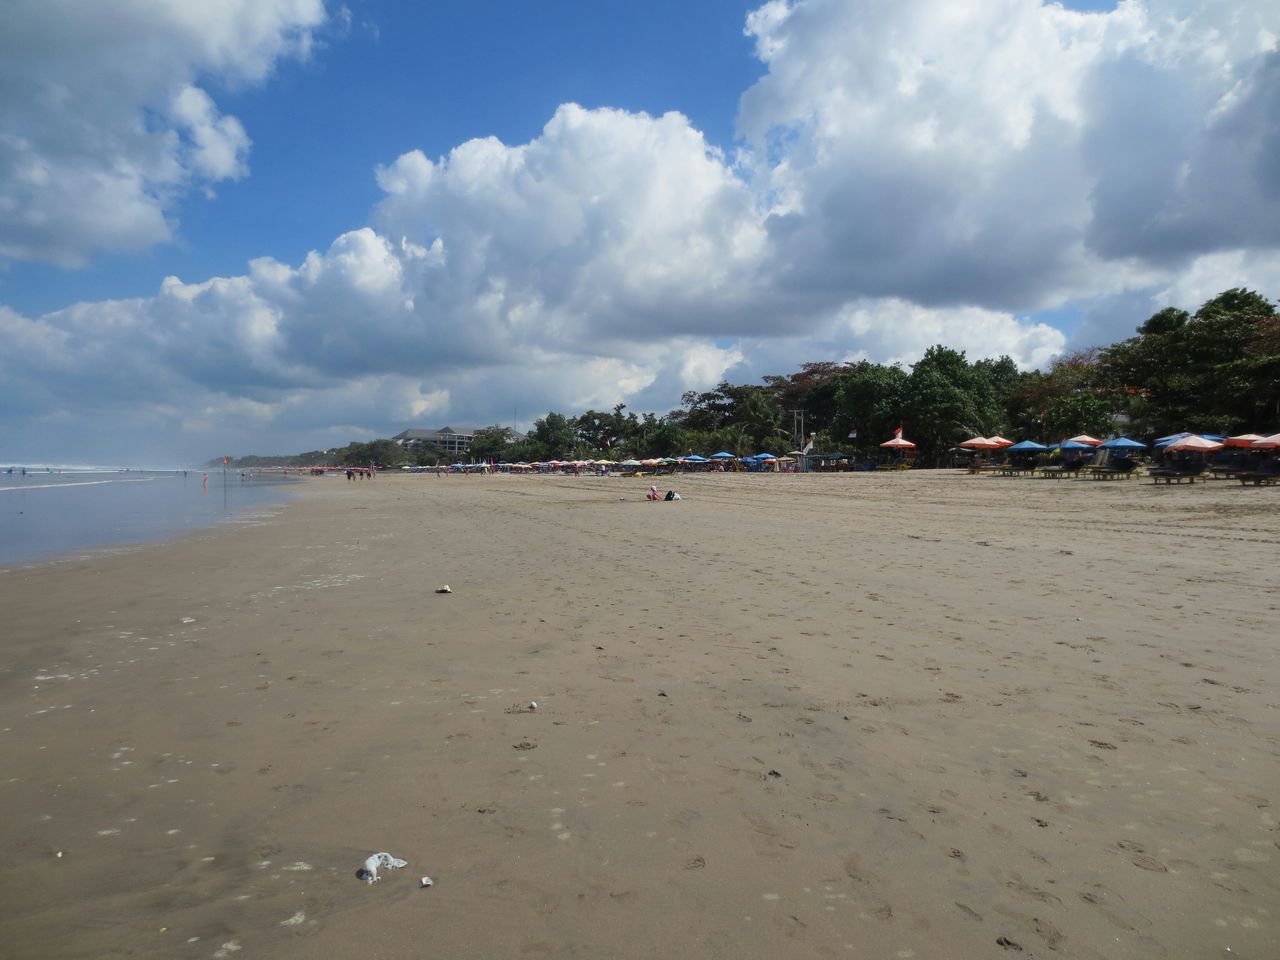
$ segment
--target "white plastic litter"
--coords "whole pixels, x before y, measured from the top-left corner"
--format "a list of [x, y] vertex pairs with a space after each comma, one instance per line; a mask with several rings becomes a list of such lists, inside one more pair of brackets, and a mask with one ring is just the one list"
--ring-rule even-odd
[[530, 711], [535, 711], [538, 709], [538, 705], [536, 701], [529, 701], [528, 707]]
[[438, 594], [449, 594], [453, 592], [448, 584], [443, 586], [439, 587], [434, 591]]
[[377, 872], [379, 867], [386, 869], [399, 869], [407, 866], [407, 861], [393, 856], [385, 852], [380, 852], [372, 855], [366, 859], [363, 867], [357, 874], [368, 884], [372, 884], [378, 881], [379, 877]]
[[432, 886], [434, 882], [430, 876], [423, 876], [420, 880], [420, 888], [428, 888]]

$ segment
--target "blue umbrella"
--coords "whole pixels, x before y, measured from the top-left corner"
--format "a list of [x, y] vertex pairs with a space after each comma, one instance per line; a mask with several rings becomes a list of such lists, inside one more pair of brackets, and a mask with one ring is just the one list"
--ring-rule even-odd
[[1044, 451], [1050, 448], [1031, 440], [1024, 440], [1007, 448], [1010, 452], [1021, 451]]
[[727, 452], [722, 451], [712, 455], [711, 459], [736, 459], [735, 455]]
[[1067, 450], [1093, 450], [1092, 446], [1068, 440], [1054, 446], [1056, 449]]
[[757, 454], [750, 459], [764, 460], [773, 459], [777, 459], [776, 455], [766, 452], [761, 453]]
[[697, 455], [690, 455], [683, 458], [684, 461], [689, 462], [708, 462], [707, 458]]
[[1140, 442], [1132, 440], [1126, 437], [1116, 437], [1101, 444], [1101, 448], [1112, 449], [1145, 449], [1146, 445]]

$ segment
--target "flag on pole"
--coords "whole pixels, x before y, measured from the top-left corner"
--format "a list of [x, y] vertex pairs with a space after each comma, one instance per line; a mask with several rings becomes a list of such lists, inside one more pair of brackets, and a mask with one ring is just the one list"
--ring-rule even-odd
[[901, 424], [895, 430], [895, 439], [902, 439], [903, 428]]

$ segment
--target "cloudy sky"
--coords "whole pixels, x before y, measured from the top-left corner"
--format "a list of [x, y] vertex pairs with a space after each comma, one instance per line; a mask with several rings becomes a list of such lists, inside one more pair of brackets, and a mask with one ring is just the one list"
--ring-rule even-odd
[[647, 3], [376, 0], [115, 0], [9, 0], [0, 58], [0, 461], [190, 462], [225, 453], [288, 452], [389, 435], [409, 426], [480, 425], [615, 404], [665, 413], [684, 391], [791, 370], [806, 360], [914, 361], [933, 342], [1040, 367], [1067, 348], [1115, 341], [1164, 304], [1191, 307], [1233, 285], [1280, 297], [1280, 13], [1274, 0], [1070, 0], [768, 0], [651, 0]]

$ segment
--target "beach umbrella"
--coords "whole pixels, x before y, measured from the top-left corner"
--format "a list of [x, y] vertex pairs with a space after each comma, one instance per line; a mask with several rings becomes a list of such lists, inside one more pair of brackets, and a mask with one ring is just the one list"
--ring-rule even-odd
[[1223, 449], [1224, 443], [1201, 436], [1191, 435], [1175, 441], [1169, 444], [1165, 449], [1176, 451], [1192, 451], [1209, 452]]
[[968, 439], [958, 444], [959, 447], [978, 449], [992, 449], [1000, 446], [992, 439], [979, 436]]
[[1146, 445], [1137, 441], [1132, 440], [1126, 437], [1116, 437], [1100, 444], [1100, 447], [1104, 449], [1145, 449]]
[[722, 451], [716, 453], [711, 456], [711, 459], [736, 459], [734, 454]]
[[1247, 447], [1261, 440], [1268, 439], [1261, 435], [1250, 433], [1228, 437], [1223, 441], [1225, 446], [1234, 447]]
[[1098, 446], [1102, 445], [1103, 441], [1086, 434], [1083, 434], [1070, 438], [1071, 441], [1089, 446]]
[[699, 455], [690, 455], [683, 458], [681, 458], [685, 461], [690, 462], [708, 462], [708, 458], [705, 458]]
[[1045, 451], [1049, 449], [1048, 447], [1031, 440], [1025, 440], [1012, 445], [1007, 449], [1011, 452], [1034, 452]]
[[774, 460], [778, 459], [775, 455], [766, 452], [762, 452], [749, 459], [762, 460]]
[[1210, 440], [1214, 443], [1221, 443], [1226, 440], [1225, 436], [1220, 436], [1216, 434], [1194, 434], [1184, 430], [1183, 433], [1163, 436], [1155, 442], [1156, 447], [1168, 449], [1180, 440], [1184, 440], [1191, 436], [1198, 436], [1203, 440]]
[[986, 439], [992, 443], [999, 447], [1009, 446], [1014, 442], [999, 435], [994, 435]]
[[629, 459], [624, 461], [619, 465], [629, 467], [636, 467], [642, 465], [640, 461], [633, 459]]
[[912, 449], [916, 447], [914, 443], [900, 437], [895, 438], [879, 445], [883, 448], [904, 449]]
[[1260, 439], [1250, 444], [1250, 448], [1269, 449], [1280, 447], [1280, 432]]
[[1094, 449], [1090, 445], [1071, 440], [1065, 440], [1050, 449], [1070, 450], [1081, 451]]

